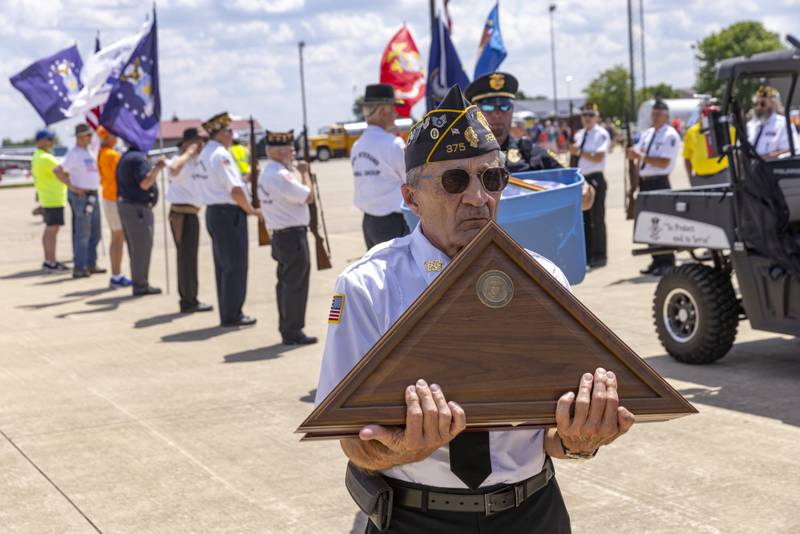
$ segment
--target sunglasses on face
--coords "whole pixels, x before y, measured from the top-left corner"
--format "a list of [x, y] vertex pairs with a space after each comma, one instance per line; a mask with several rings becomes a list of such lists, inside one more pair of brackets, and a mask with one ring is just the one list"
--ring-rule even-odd
[[768, 105], [766, 101], [756, 101], [754, 105], [754, 107], [767, 107], [767, 105]]
[[588, 118], [595, 117], [596, 115], [596, 113], [592, 112], [583, 112], [582, 114], [581, 112], [582, 117], [586, 117]]
[[508, 112], [512, 107], [512, 103], [483, 103], [479, 106], [481, 111], [485, 113], [489, 113], [495, 111]]
[[[484, 189], [489, 193], [496, 193], [501, 191], [507, 186], [509, 178], [509, 173], [504, 167], [488, 167], [479, 174], [479, 179]], [[467, 171], [463, 169], [451, 169], [444, 172], [441, 176], [441, 181], [443, 189], [450, 194], [459, 194], [464, 192], [469, 185], [471, 178], [471, 174]]]

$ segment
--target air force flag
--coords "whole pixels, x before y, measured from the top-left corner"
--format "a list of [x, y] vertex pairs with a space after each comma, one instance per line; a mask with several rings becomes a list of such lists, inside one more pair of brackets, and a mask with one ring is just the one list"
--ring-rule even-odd
[[496, 71], [506, 56], [507, 52], [500, 29], [499, 18], [499, 1], [491, 11], [486, 20], [479, 48], [479, 57], [475, 67], [474, 78], [476, 79], [486, 74]]
[[112, 88], [107, 101], [104, 106], [100, 122], [109, 131], [145, 152], [151, 149], [159, 133], [160, 106], [158, 59], [157, 25], [154, 11], [152, 24], [149, 31], [143, 36], [133, 51], [128, 61], [123, 67], [115, 84]]
[[70, 105], [83, 86], [80, 80], [80, 74], [82, 67], [82, 61], [76, 45], [60, 51], [49, 57], [37, 61], [19, 73], [10, 78], [11, 84], [23, 94], [36, 110], [47, 125], [51, 124], [66, 118], [65, 111]]
[[455, 48], [450, 38], [448, 30], [442, 23], [441, 18], [437, 16], [434, 23], [428, 66], [427, 103], [428, 111], [435, 109], [453, 85], [459, 85], [463, 91], [469, 83], [469, 79], [465, 73]]

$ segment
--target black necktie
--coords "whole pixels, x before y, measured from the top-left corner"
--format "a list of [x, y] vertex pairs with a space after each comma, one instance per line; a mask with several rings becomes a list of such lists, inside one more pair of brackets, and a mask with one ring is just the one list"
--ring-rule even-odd
[[654, 129], [653, 135], [649, 141], [646, 151], [641, 163], [640, 170], [644, 169], [646, 165], [646, 161], [645, 161], [648, 156], [656, 136], [657, 132], [658, 131]]
[[478, 432], [465, 432], [458, 435], [451, 441], [449, 446], [451, 471], [471, 489], [477, 489], [481, 484], [492, 472], [490, 455], [489, 438], [489, 433], [484, 431]]
[[757, 150], [758, 144], [763, 132], [764, 127], [764, 123], [760, 123], [758, 131], [756, 137], [753, 143], [752, 144], [754, 150]]

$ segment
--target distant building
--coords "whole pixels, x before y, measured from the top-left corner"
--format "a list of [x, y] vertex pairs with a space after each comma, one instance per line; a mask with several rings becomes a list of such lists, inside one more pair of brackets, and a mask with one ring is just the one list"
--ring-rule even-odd
[[[202, 135], [207, 135], [202, 126], [203, 119], [179, 119], [174, 116], [171, 120], [161, 121], [160, 127], [164, 142], [165, 147], [177, 146], [180, 142], [185, 129], [194, 127], [198, 129]], [[250, 127], [249, 120], [243, 120], [233, 120], [231, 127], [233, 131], [239, 135], [242, 140], [249, 140]], [[254, 128], [256, 133], [256, 137], [259, 138], [263, 135], [263, 130], [258, 120], [254, 120]]]
[[[515, 100], [515, 113], [526, 111], [531, 112], [537, 119], [549, 118], [553, 118], [554, 114], [554, 107], [552, 99], [543, 99], [531, 100], [528, 99], [524, 100]], [[557, 99], [558, 118], [567, 118], [570, 114], [570, 101], [572, 104], [572, 115], [579, 114], [581, 106], [585, 103], [586, 98], [582, 97], [577, 97], [570, 99]]]

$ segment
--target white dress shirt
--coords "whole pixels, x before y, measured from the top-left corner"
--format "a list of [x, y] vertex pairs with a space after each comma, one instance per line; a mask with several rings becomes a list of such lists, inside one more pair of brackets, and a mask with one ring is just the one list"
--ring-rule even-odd
[[396, 136], [375, 125], [369, 125], [361, 136], [355, 143], [351, 151], [351, 161], [355, 183], [354, 196], [354, 205], [366, 214], [376, 216], [384, 216], [393, 213], [400, 213], [403, 200], [400, 189], [405, 180], [404, 143], [401, 137]]
[[220, 143], [214, 140], [209, 140], [206, 144], [198, 157], [194, 172], [196, 191], [196, 200], [201, 204], [207, 205], [220, 204], [236, 204], [231, 195], [233, 187], [240, 187], [246, 190], [244, 182], [233, 157], [227, 149]]
[[[760, 155], [765, 155], [773, 152], [782, 151], [788, 152], [790, 148], [786, 121], [786, 117], [777, 113], [773, 113], [764, 121], [755, 118], [750, 120], [747, 125], [748, 136], [748, 140], [751, 144], [755, 144], [756, 153]], [[800, 152], [799, 139], [793, 127], [791, 129], [794, 139], [795, 150]]]
[[[594, 125], [589, 131], [587, 136], [586, 130], [582, 129], [577, 132], [574, 137], [574, 144], [579, 147], [582, 146], [582, 153], [601, 153], [606, 154], [609, 147], [610, 137], [606, 129], [598, 125]], [[605, 157], [600, 161], [596, 162], [584, 157], [580, 157], [578, 164], [578, 168], [584, 176], [595, 173], [600, 173], [604, 172], [606, 159]], [[586, 142], [583, 141], [586, 135]]]
[[[642, 153], [649, 157], [668, 158], [670, 161], [668, 166], [664, 168], [655, 166], [651, 164], [646, 164], [642, 169], [640, 161], [640, 176], [644, 177], [664, 175], [669, 175], [673, 170], [681, 148], [681, 140], [680, 136], [674, 128], [668, 124], [664, 124], [657, 130], [653, 127], [648, 128], [641, 137], [637, 147]], [[652, 146], [649, 142], [653, 139]], [[648, 152], [648, 145], [650, 148]]]
[[[198, 206], [201, 204], [197, 198], [195, 182], [198, 180], [195, 176], [198, 155], [188, 160], [177, 175], [168, 172], [169, 181], [167, 191], [165, 196], [167, 201], [174, 204], [188, 204]], [[172, 166], [180, 156], [175, 156], [168, 161], [168, 168]]]
[[[330, 320], [315, 402], [318, 405], [405, 311], [447, 265], [450, 259], [426, 239], [419, 224], [410, 235], [383, 243], [373, 248], [361, 259], [347, 268], [337, 279], [335, 295], [343, 296], [337, 321]], [[514, 483], [535, 475], [541, 471], [545, 459], [544, 444], [544, 430], [490, 431], [490, 450], [492, 473], [481, 485], [488, 486], [500, 483]], [[382, 472], [389, 477], [414, 483], [447, 488], [467, 488], [465, 484], [450, 471], [449, 445], [445, 445], [421, 462], [401, 465]], [[567, 280], [559, 268], [545, 258], [529, 252], [538, 262], [564, 286], [569, 287]]]
[[273, 160], [269, 160], [260, 173], [258, 186], [260, 198], [262, 202], [266, 225], [272, 230], [277, 230], [299, 226], [308, 226], [310, 218], [309, 208], [306, 202], [311, 189], [300, 181], [295, 171], [287, 169], [282, 163]]
[[100, 177], [97, 165], [97, 157], [87, 149], [75, 146], [69, 150], [60, 165], [63, 170], [67, 171], [71, 185], [83, 189], [97, 191], [100, 187]]

